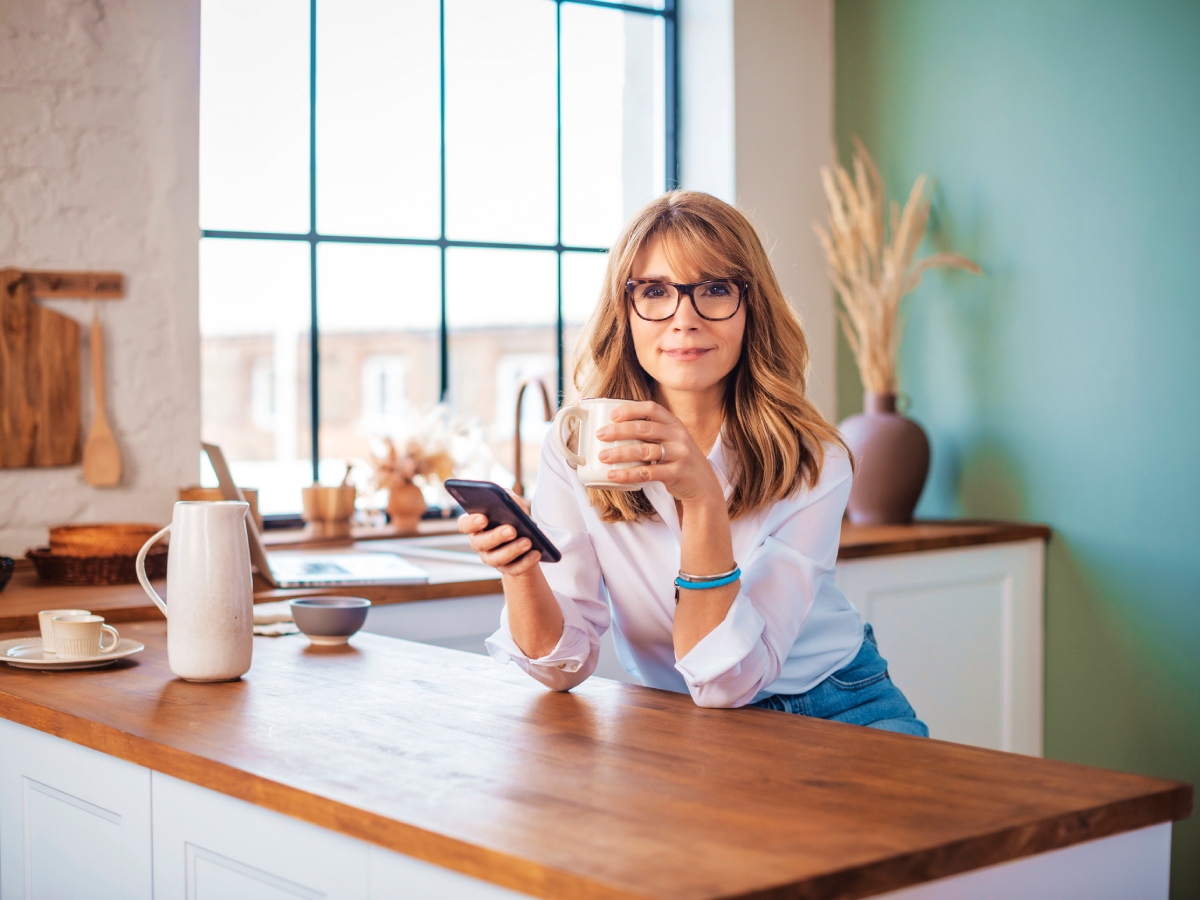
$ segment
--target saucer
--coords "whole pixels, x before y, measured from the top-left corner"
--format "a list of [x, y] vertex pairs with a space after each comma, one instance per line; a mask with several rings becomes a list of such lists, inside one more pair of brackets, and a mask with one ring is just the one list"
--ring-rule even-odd
[[92, 668], [104, 666], [143, 650], [145, 646], [140, 642], [126, 638], [120, 638], [118, 644], [113, 649], [95, 656], [69, 659], [61, 659], [52, 654], [44, 654], [42, 647], [42, 639], [37, 637], [0, 640], [0, 660], [12, 666], [20, 668], [55, 670], [66, 670]]

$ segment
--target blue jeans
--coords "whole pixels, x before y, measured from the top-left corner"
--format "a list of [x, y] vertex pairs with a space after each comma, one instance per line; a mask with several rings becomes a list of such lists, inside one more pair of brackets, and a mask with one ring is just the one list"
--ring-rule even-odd
[[775, 694], [751, 705], [758, 707], [924, 737], [929, 737], [928, 727], [917, 716], [903, 694], [892, 682], [888, 674], [886, 661], [879, 653], [871, 625], [864, 624], [865, 639], [859, 652], [850, 664], [832, 674], [815, 687], [802, 694]]

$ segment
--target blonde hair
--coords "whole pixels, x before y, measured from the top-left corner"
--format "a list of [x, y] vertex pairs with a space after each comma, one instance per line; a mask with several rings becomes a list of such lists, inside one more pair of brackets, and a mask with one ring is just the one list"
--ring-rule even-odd
[[[824, 460], [824, 442], [834, 443], [849, 452], [836, 429], [827, 423], [805, 394], [810, 351], [799, 318], [786, 300], [753, 225], [738, 209], [706, 193], [674, 190], [654, 200], [635, 215], [620, 234], [610, 252], [599, 301], [580, 339], [573, 380], [581, 396], [602, 396], [641, 401], [654, 399], [655, 382], [637, 361], [628, 318], [626, 288], [637, 253], [653, 239], [660, 239], [671, 267], [697, 279], [740, 277], [747, 281], [745, 330], [740, 357], [727, 379], [722, 440], [731, 453], [733, 490], [727, 508], [734, 519], [817, 484]], [[589, 490], [589, 499], [604, 521], [637, 521], [655, 514], [643, 491]]]

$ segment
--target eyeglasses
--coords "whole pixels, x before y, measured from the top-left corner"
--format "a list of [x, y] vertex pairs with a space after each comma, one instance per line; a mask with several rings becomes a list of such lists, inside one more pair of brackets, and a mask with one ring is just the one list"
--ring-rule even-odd
[[746, 280], [738, 278], [705, 281], [691, 284], [682, 284], [644, 279], [632, 279], [627, 282], [626, 291], [638, 316], [646, 321], [666, 321], [674, 316], [684, 295], [689, 297], [694, 308], [701, 318], [712, 321], [729, 319], [736, 314], [747, 288]]

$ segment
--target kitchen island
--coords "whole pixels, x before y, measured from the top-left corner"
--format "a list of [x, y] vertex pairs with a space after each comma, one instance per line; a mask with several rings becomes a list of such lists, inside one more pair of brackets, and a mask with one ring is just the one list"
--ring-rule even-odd
[[6, 897], [234, 898], [239, 897], [583, 897], [587, 898], [864, 897], [1064, 896], [1166, 898], [1171, 821], [1189, 815], [1193, 794], [1187, 785], [764, 711], [701, 709], [686, 696], [596, 679], [567, 694], [549, 693], [518, 671], [479, 656], [361, 633], [340, 650], [311, 650], [302, 639], [255, 639], [253, 668], [240, 682], [193, 685], [173, 678], [166, 665], [164, 622], [147, 622], [122, 629], [148, 646], [143, 654], [107, 669], [72, 672], [0, 671], [0, 815], [0, 891]]

